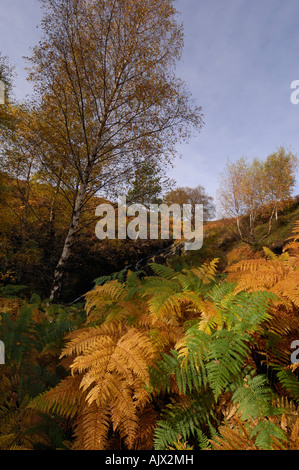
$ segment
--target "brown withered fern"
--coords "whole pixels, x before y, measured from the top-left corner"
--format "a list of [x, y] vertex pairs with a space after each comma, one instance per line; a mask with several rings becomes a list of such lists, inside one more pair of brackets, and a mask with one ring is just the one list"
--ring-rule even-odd
[[272, 252], [269, 248], [264, 247], [264, 257], [256, 259], [246, 259], [227, 267], [228, 276], [227, 281], [236, 282], [236, 288], [235, 292], [243, 291], [253, 292], [259, 290], [267, 290], [276, 294], [279, 298], [278, 304], [283, 304], [290, 312], [299, 307], [299, 222], [296, 222], [293, 229], [292, 236], [288, 238], [290, 241], [285, 246], [282, 254], [278, 256]]
[[146, 386], [149, 380], [148, 366], [153, 363], [157, 353], [151, 339], [144, 333], [126, 325], [116, 325], [112, 323], [85, 329], [71, 333], [68, 337], [68, 343], [62, 354], [62, 358], [73, 358], [70, 368], [71, 375], [64, 380], [35, 403], [35, 408], [41, 411], [51, 410], [67, 418], [73, 418], [75, 423], [75, 441], [72, 449], [101, 450], [107, 448], [110, 436], [116, 433], [128, 449], [132, 449], [138, 437], [140, 419], [147, 427], [146, 420], [151, 421], [151, 411], [148, 407], [150, 396]]

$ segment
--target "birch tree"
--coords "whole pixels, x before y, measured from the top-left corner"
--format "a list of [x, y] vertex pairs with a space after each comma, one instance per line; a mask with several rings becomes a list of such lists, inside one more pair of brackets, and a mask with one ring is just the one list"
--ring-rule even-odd
[[2, 138], [2, 133], [13, 127], [13, 119], [11, 115], [11, 106], [13, 102], [13, 81], [15, 72], [14, 71], [14, 67], [10, 65], [8, 57], [2, 55], [0, 50], [0, 81], [1, 89], [0, 112], [0, 145]]
[[298, 158], [293, 152], [282, 147], [280, 147], [277, 151], [268, 156], [265, 163], [265, 172], [267, 176], [266, 182], [266, 186], [268, 189], [268, 201], [275, 213], [275, 218], [278, 219], [278, 211], [290, 200], [296, 181], [295, 177], [298, 166]]
[[243, 240], [244, 238], [241, 226], [241, 218], [247, 212], [246, 190], [248, 182], [248, 164], [245, 158], [243, 157], [234, 163], [228, 161], [225, 168], [220, 177], [220, 181], [217, 193], [219, 205], [225, 217], [235, 218], [239, 237]]
[[[234, 163], [228, 162], [224, 171], [221, 175], [219, 187], [217, 192], [218, 196], [219, 204], [225, 216], [236, 219], [237, 234], [241, 240], [249, 244], [260, 243], [269, 236], [272, 230], [273, 220], [274, 216], [278, 218], [278, 209], [282, 209], [291, 198], [295, 183], [295, 176], [298, 163], [297, 156], [291, 152], [284, 149], [284, 147], [280, 147], [277, 151], [267, 157], [265, 161], [256, 158], [249, 162], [243, 157]], [[267, 220], [267, 228], [265, 233], [258, 239], [256, 237], [256, 223], [258, 218]]]
[[55, 272], [50, 297], [54, 300], [58, 300], [65, 267], [70, 255], [79, 225], [83, 207], [92, 196], [102, 190], [106, 191], [129, 180], [139, 166], [147, 162], [160, 166], [166, 165], [174, 155], [176, 143], [188, 138], [193, 130], [198, 131], [203, 126], [201, 108], [193, 103], [184, 83], [175, 76], [175, 65], [181, 55], [183, 44], [183, 32], [172, 0], [41, 0], [44, 9], [43, 26], [43, 39], [33, 51], [29, 67], [29, 79], [34, 83], [38, 117], [35, 126], [41, 164], [57, 182], [61, 186], [66, 185], [74, 196], [69, 226]]

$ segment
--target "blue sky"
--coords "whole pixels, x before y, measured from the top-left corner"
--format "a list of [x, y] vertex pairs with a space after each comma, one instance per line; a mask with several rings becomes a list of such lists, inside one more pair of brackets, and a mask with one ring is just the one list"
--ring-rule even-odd
[[[234, 161], [244, 156], [250, 160], [255, 157], [264, 159], [282, 145], [299, 154], [299, 106], [291, 103], [291, 82], [299, 79], [299, 0], [175, 0], [176, 7], [181, 12], [180, 19], [184, 23], [185, 43], [183, 57], [177, 68], [178, 75], [186, 82], [197, 104], [203, 107], [205, 125], [200, 133], [188, 143], [177, 147], [183, 158], [175, 161], [175, 167], [170, 173], [179, 186], [190, 186], [203, 185], [211, 196], [215, 197], [221, 171], [225, 168], [227, 158]], [[26, 81], [25, 62], [21, 57], [30, 55], [30, 48], [38, 42], [41, 30], [37, 28], [42, 18], [38, 0], [1, 0], [0, 21], [0, 51], [9, 57], [11, 64], [16, 66], [17, 78], [15, 84], [15, 94], [19, 100], [32, 90]], [[294, 193], [299, 194], [299, 180]]]

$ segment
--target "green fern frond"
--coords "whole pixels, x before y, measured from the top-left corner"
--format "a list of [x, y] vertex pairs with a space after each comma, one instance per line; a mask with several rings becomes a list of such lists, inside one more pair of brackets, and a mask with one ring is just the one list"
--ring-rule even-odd
[[196, 436], [201, 433], [201, 427], [208, 424], [209, 416], [209, 410], [211, 403], [206, 396], [200, 396], [196, 401], [192, 400], [188, 400], [180, 402], [175, 402], [168, 405], [164, 408], [160, 421], [158, 421], [154, 436], [154, 444], [155, 450], [164, 450], [174, 443], [181, 439], [188, 441], [192, 436]]
[[232, 300], [234, 299], [235, 295], [234, 288], [235, 290], [235, 283], [224, 282], [222, 283], [213, 285], [208, 291], [206, 295], [206, 298], [215, 304], [216, 306], [221, 308], [225, 308], [228, 303]]
[[272, 402], [275, 395], [269, 385], [267, 377], [263, 375], [259, 375], [253, 376], [249, 375], [244, 378], [242, 383], [237, 387], [233, 394], [232, 401], [236, 404], [237, 402], [240, 415], [243, 420], [253, 419], [254, 420], [260, 417], [265, 417], [279, 413], [279, 409], [272, 406]]
[[164, 265], [155, 263], [150, 263], [149, 265], [155, 274], [157, 276], [167, 280], [171, 280], [176, 274], [175, 270], [174, 269], [169, 267], [169, 266]]
[[222, 392], [241, 374], [244, 365], [244, 361], [249, 352], [249, 347], [248, 342], [250, 338], [247, 334], [240, 335], [233, 331], [221, 330], [213, 334], [209, 345], [208, 360], [206, 367], [209, 383], [214, 393], [215, 399], [217, 400]]
[[266, 257], [267, 258], [271, 260], [277, 260], [278, 258], [278, 257], [271, 249], [267, 247], [263, 247], [263, 250]]
[[274, 364], [273, 367], [277, 374], [279, 381], [294, 400], [298, 405], [299, 403], [299, 383], [297, 375], [290, 370], [279, 365]]
[[251, 433], [250, 437], [255, 439], [255, 443], [259, 450], [271, 450], [274, 443], [277, 445], [277, 441], [282, 444], [283, 441], [287, 442], [287, 437], [281, 428], [280, 428], [274, 423], [267, 419], [263, 419], [254, 428]]

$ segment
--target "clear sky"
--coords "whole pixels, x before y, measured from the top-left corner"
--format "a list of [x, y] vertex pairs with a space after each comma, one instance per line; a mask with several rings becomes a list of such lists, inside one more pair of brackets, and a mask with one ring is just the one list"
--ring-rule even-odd
[[[183, 158], [177, 160], [171, 174], [179, 186], [190, 186], [203, 185], [211, 196], [215, 197], [220, 174], [229, 158], [234, 161], [245, 155], [249, 160], [255, 157], [264, 159], [282, 145], [299, 154], [299, 106], [291, 103], [291, 82], [299, 79], [299, 0], [175, 0], [176, 7], [181, 12], [180, 19], [184, 23], [185, 41], [184, 54], [177, 70], [179, 76], [185, 81], [197, 103], [203, 107], [205, 125], [201, 133], [188, 143], [177, 147]], [[20, 100], [32, 90], [26, 80], [25, 62], [21, 57], [30, 55], [30, 48], [39, 41], [41, 13], [38, 0], [0, 0], [0, 52], [8, 56], [18, 75], [15, 84], [15, 95]], [[295, 193], [299, 194], [299, 175]]]

